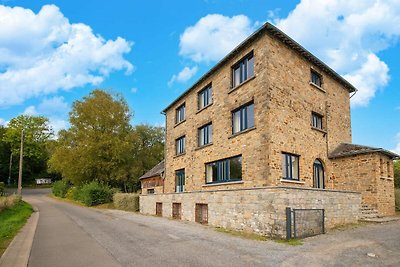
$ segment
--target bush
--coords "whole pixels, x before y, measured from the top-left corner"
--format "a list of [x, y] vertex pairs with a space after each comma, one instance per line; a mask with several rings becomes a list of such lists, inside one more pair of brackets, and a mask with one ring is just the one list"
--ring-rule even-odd
[[396, 188], [395, 191], [395, 206], [397, 211], [400, 211], [400, 188]]
[[1, 197], [0, 198], [0, 211], [1, 211], [7, 208], [11, 208], [15, 205], [21, 201], [21, 196], [15, 195], [11, 195], [13, 196]]
[[139, 211], [139, 194], [130, 193], [132, 194], [124, 193], [115, 193], [113, 197], [113, 201], [115, 208], [128, 211]]
[[113, 195], [115, 191], [108, 186], [97, 182], [92, 182], [79, 187], [78, 187], [72, 191], [73, 198], [78, 201], [79, 201], [87, 206], [91, 206], [112, 202]]
[[4, 195], [4, 192], [5, 186], [4, 182], [0, 182], [0, 196]]
[[54, 195], [58, 197], [65, 198], [66, 195], [70, 187], [69, 183], [66, 181], [61, 180], [61, 181], [54, 182], [53, 186], [52, 187], [52, 191]]

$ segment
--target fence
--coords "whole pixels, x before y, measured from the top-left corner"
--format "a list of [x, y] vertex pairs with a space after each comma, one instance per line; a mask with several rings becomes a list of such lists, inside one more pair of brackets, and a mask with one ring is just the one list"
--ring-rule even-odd
[[287, 239], [298, 238], [303, 238], [316, 235], [325, 233], [325, 209], [299, 209], [287, 207], [286, 210], [286, 235]]

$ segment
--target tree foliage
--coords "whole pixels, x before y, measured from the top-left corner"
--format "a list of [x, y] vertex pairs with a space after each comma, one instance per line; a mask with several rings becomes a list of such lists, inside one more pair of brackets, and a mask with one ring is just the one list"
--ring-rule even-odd
[[71, 127], [67, 130], [60, 131], [58, 142], [49, 161], [50, 169], [61, 173], [64, 178], [77, 185], [96, 180], [102, 182], [109, 184], [116, 182], [126, 181], [129, 177], [129, 169], [132, 163], [132, 128], [130, 124], [131, 114], [127, 105], [124, 99], [117, 95], [112, 95], [100, 90], [95, 90], [82, 100], [74, 102], [69, 118]]
[[23, 150], [24, 161], [23, 178], [24, 182], [43, 175], [47, 175], [47, 161], [49, 157], [48, 144], [49, 140], [53, 137], [53, 132], [50, 126], [47, 118], [40, 116], [33, 116], [21, 115], [9, 121], [7, 128], [2, 129], [0, 134], [2, 141], [1, 146], [8, 150], [8, 153], [4, 152], [4, 156], [0, 156], [3, 164], [3, 161], [8, 168], [9, 162], [10, 152], [13, 156], [13, 161], [12, 176], [15, 177], [18, 166], [18, 160], [20, 152], [21, 136], [22, 129], [24, 132], [24, 152]]
[[396, 188], [400, 188], [400, 160], [395, 160], [394, 163], [394, 183]]

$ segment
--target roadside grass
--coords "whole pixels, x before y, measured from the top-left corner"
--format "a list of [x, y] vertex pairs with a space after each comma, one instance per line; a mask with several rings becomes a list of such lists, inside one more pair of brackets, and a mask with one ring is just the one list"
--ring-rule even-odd
[[215, 227], [214, 230], [218, 232], [227, 234], [238, 237], [246, 239], [261, 241], [265, 241], [270, 240], [268, 237], [258, 234], [250, 232], [234, 230], [232, 229], [228, 229], [220, 227]]
[[[89, 207], [78, 201], [67, 198], [64, 198], [58, 197], [52, 194], [48, 194], [49, 197], [54, 199], [66, 202], [72, 204], [77, 205], [83, 207]], [[110, 203], [106, 203], [93, 206], [92, 206], [89, 208], [104, 209], [115, 209], [114, 205], [111, 201]]]
[[33, 211], [32, 206], [24, 201], [21, 201], [15, 205], [0, 212], [0, 256], [3, 254], [7, 247], [19, 230], [23, 227]]
[[274, 240], [276, 243], [288, 245], [295, 246], [303, 245], [303, 244], [302, 240], [298, 239], [290, 239], [288, 240], [284, 239], [280, 239], [278, 240]]
[[356, 222], [358, 223], [353, 223], [337, 225], [330, 229], [330, 231], [342, 231], [346, 230], [355, 229], [360, 227], [365, 226], [369, 223], [367, 222]]

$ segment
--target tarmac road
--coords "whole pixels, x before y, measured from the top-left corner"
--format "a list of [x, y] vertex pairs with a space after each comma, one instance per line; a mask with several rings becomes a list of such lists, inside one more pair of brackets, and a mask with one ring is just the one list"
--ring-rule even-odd
[[40, 216], [32, 247], [28, 266], [34, 267], [59, 266], [163, 266], [400, 266], [400, 221], [381, 224], [373, 224], [343, 231], [334, 231], [327, 234], [305, 239], [302, 246], [291, 246], [270, 241], [247, 240], [214, 231], [213, 228], [196, 224], [114, 210], [103, 210], [81, 207], [46, 197], [50, 190], [24, 190], [24, 198], [38, 207]]

